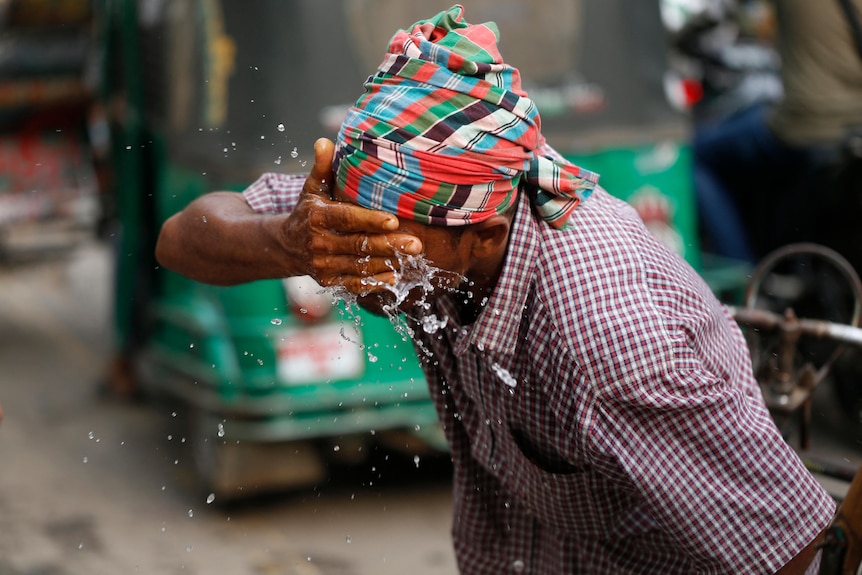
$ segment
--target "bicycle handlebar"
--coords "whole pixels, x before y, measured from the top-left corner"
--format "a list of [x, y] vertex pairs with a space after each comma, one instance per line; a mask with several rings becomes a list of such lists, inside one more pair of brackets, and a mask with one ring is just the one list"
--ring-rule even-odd
[[783, 315], [765, 310], [745, 307], [726, 306], [731, 315], [738, 323], [764, 330], [781, 330], [787, 332], [794, 331], [820, 338], [827, 338], [862, 347], [862, 328], [824, 320], [816, 320]]

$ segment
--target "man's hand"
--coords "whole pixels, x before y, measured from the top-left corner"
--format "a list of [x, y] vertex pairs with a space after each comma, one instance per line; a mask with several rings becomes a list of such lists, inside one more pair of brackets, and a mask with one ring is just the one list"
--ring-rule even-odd
[[285, 251], [293, 259], [306, 261], [305, 272], [323, 286], [341, 285], [353, 293], [363, 294], [384, 289], [379, 283], [394, 283], [394, 272], [399, 266], [397, 254], [416, 255], [422, 252], [422, 242], [414, 236], [398, 231], [399, 221], [395, 215], [376, 210], [371, 210], [346, 202], [333, 200], [334, 179], [330, 169], [335, 145], [328, 139], [319, 139], [314, 145], [315, 157], [314, 165], [305, 183], [299, 203], [283, 224], [281, 240]]
[[361, 294], [384, 289], [375, 282], [392, 283], [398, 264], [397, 252], [410, 255], [420, 254], [423, 248], [419, 238], [398, 231], [399, 221], [394, 215], [331, 199], [334, 183], [331, 172], [334, 144], [324, 138], [315, 143], [315, 161], [297, 205], [289, 214], [264, 214], [255, 212], [240, 193], [214, 192], [199, 197], [163, 224], [156, 248], [156, 256], [161, 265], [200, 282], [221, 285], [233, 285], [257, 280], [309, 275], [324, 286], [341, 285], [353, 293]]

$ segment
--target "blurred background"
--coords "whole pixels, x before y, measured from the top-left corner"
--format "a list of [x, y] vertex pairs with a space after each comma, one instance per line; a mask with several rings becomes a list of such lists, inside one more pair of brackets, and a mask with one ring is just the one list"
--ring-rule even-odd
[[[223, 288], [198, 284], [158, 267], [152, 252], [160, 224], [198, 195], [212, 190], [242, 190], [264, 172], [307, 173], [315, 138], [332, 137], [395, 30], [450, 6], [452, 2], [388, 0], [0, 0], [0, 405], [0, 575], [111, 573], [353, 574], [456, 573], [449, 537], [449, 461], [410, 341], [385, 321], [330, 303], [306, 277]], [[786, 266], [751, 288], [755, 264], [716, 253], [701, 224], [693, 173], [692, 140], [695, 131], [757, 103], [779, 101], [783, 96], [773, 5], [765, 1], [645, 0], [462, 0], [468, 22], [496, 21], [507, 61], [520, 68], [525, 87], [540, 108], [545, 136], [567, 158], [601, 174], [603, 187], [635, 206], [649, 228], [694, 267], [728, 306], [754, 306], [751, 289], [762, 290], [757, 306], [799, 306], [807, 315], [846, 325], [859, 325], [858, 267], [845, 234], [805, 278]], [[789, 439], [839, 501], [861, 458], [859, 363], [852, 348], [791, 411], [777, 409]], [[822, 340], [797, 350], [793, 366], [825, 363], [838, 344]], [[781, 389], [764, 386], [779, 408], [795, 396], [785, 380]], [[776, 347], [768, 342], [752, 349], [770, 366]]]

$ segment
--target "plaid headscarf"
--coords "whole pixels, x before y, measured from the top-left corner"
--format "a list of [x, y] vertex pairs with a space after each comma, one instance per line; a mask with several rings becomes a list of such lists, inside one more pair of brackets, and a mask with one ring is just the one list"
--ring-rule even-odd
[[494, 22], [472, 26], [463, 20], [463, 6], [457, 5], [428, 20], [416, 22], [409, 31], [400, 29], [391, 39], [389, 49], [376, 74], [367, 79], [364, 93], [350, 110], [338, 134], [334, 164], [338, 186], [361, 206], [385, 211], [429, 225], [456, 226], [477, 223], [506, 210], [513, 203], [522, 177], [535, 207], [548, 224], [562, 229], [580, 200], [586, 198], [595, 186], [599, 176], [568, 163], [537, 155], [534, 151], [544, 143], [537, 108], [522, 89], [518, 69], [504, 63], [497, 47], [498, 31]]

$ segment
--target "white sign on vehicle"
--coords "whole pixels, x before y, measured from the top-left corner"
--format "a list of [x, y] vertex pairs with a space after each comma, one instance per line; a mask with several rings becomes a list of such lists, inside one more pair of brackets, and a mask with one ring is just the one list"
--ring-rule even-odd
[[328, 382], [333, 380], [350, 379], [361, 376], [364, 371], [364, 359], [361, 333], [351, 323], [339, 322], [299, 327], [288, 327], [282, 332], [278, 347], [277, 364], [278, 377], [281, 382], [288, 385], [296, 385]]

